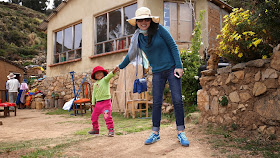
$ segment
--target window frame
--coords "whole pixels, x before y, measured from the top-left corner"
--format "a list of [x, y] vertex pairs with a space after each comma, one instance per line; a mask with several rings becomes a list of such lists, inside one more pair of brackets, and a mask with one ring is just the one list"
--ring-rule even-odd
[[[53, 56], [52, 65], [55, 65], [63, 63], [68, 63], [72, 61], [77, 61], [77, 60], [82, 58], [82, 46], [77, 48], [75, 48], [75, 32], [76, 32], [75, 28], [76, 26], [81, 24], [81, 42], [83, 41], [82, 32], [82, 21], [79, 21], [72, 24], [66, 26], [57, 30], [53, 31]], [[72, 49], [64, 51], [65, 34], [65, 30], [69, 28], [71, 28], [72, 44]], [[57, 33], [59, 32], [62, 31], [62, 39], [61, 52], [57, 52], [57, 48], [56, 50], [57, 44], [56, 46], [57, 38]], [[72, 59], [68, 59], [70, 58], [69, 55], [72, 51], [73, 53], [74, 58]], [[57, 62], [57, 58], [58, 56], [58, 60]]]
[[[115, 52], [121, 52], [127, 50], [128, 50], [130, 44], [131, 38], [133, 35], [133, 33], [128, 35], [125, 35], [125, 23], [124, 8], [132, 5], [138, 5], [138, 4], [134, 2], [132, 3], [126, 4], [116, 8], [106, 11], [94, 16], [94, 47], [93, 56], [101, 56], [107, 54], [111, 54]], [[112, 39], [109, 38], [110, 31], [109, 28], [109, 13], [115, 11], [120, 9], [121, 13], [121, 37]], [[103, 15], [106, 14], [107, 26], [106, 39], [105, 41], [97, 42], [97, 18]], [[106, 44], [112, 42], [113, 44], [113, 50], [111, 51], [107, 51], [106, 53]], [[102, 45], [102, 52], [100, 53], [97, 52], [97, 49], [98, 45]], [[121, 48], [118, 47], [122, 44]], [[137, 10], [137, 6], [136, 7]]]
[[[180, 40], [179, 35], [179, 31], [181, 30], [179, 30], [180, 14], [180, 8], [181, 10], [180, 4], [184, 4], [187, 3], [189, 4], [190, 2], [185, 2], [171, 1], [173, 0], [167, 1], [167, 0], [163, 2], [163, 6], [165, 2], [166, 3], [174, 3], [176, 4], [177, 12], [177, 20], [176, 31], [177, 29], [176, 36], [178, 38], [174, 41], [177, 43], [187, 43], [191, 44], [191, 39], [188, 41], [184, 40]], [[191, 28], [192, 26], [191, 30], [195, 29], [194, 28], [195, 23], [194, 16], [195, 12], [194, 14], [194, 10], [191, 10]], [[171, 26], [171, 22], [172, 20], [170, 14], [169, 17], [170, 15], [169, 20], [170, 20], [169, 23]], [[163, 21], [165, 18], [164, 13], [163, 14]], [[196, 4], [192, 2], [191, 2], [193, 6]], [[162, 11], [164, 12], [164, 10]], [[164, 6], [163, 7], [164, 9]]]

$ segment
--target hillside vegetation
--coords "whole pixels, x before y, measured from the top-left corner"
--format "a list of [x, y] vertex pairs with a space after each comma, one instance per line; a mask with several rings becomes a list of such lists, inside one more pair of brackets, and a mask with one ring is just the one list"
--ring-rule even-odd
[[39, 26], [45, 17], [46, 19], [46, 15], [23, 6], [18, 5], [4, 2], [0, 2], [0, 56], [4, 57], [10, 60], [15, 61], [31, 59], [32, 58], [41, 52], [45, 52], [46, 48], [46, 35], [43, 31], [39, 30]]

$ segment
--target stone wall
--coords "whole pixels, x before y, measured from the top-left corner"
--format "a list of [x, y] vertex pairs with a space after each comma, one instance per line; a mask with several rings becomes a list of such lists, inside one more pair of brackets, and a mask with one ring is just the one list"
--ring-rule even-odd
[[[44, 105], [43, 108], [53, 108], [54, 106], [53, 102], [51, 101], [52, 99], [52, 94], [54, 93], [58, 94], [60, 99], [62, 99], [58, 108], [62, 107], [61, 103], [65, 104], [64, 103], [74, 98], [73, 85], [72, 76], [70, 74], [53, 77], [46, 77], [44, 80], [40, 81], [36, 81], [32, 86], [32, 88], [37, 88], [38, 91], [42, 91], [45, 96], [43, 100], [47, 100]], [[75, 90], [77, 94], [77, 92], [85, 76], [87, 75], [85, 81], [89, 82], [92, 86], [95, 81], [91, 79], [91, 71], [87, 71], [89, 72], [77, 73], [74, 74]], [[110, 79], [111, 95], [114, 90], [116, 90], [117, 84], [118, 75]]]
[[[280, 135], [280, 55], [280, 51], [276, 51], [270, 59], [260, 59], [218, 69], [216, 74], [207, 76], [209, 74], [205, 73], [200, 79], [202, 89], [198, 91], [197, 96], [198, 107], [201, 112], [201, 116], [199, 122], [203, 124], [213, 123], [230, 126], [234, 124], [247, 130], [255, 130], [267, 135], [275, 134]], [[224, 96], [224, 101], [228, 100], [228, 104], [223, 107], [221, 101]]]
[[[73, 85], [72, 76], [70, 74], [53, 77], [47, 77], [43, 80], [39, 81], [35, 81], [31, 86], [31, 89], [35, 88], [39, 91], [43, 91], [42, 92], [45, 96], [43, 101], [44, 103], [43, 108], [62, 108], [65, 102], [66, 102], [74, 98]], [[81, 83], [86, 75], [87, 75], [85, 81], [89, 82], [93, 87], [94, 80], [90, 78], [92, 71], [86, 71], [88, 72], [78, 73], [74, 73], [75, 91], [77, 92]], [[118, 80], [119, 76], [119, 72], [118, 71], [117, 75], [110, 80], [110, 89], [111, 95], [112, 97], [113, 93], [117, 88]], [[146, 75], [147, 81], [148, 91], [151, 91], [152, 85], [152, 81], [151, 68], [150, 70]], [[56, 107], [52, 96], [53, 92], [59, 95], [59, 98], [60, 104]], [[113, 70], [109, 70], [109, 72], [111, 71]]]

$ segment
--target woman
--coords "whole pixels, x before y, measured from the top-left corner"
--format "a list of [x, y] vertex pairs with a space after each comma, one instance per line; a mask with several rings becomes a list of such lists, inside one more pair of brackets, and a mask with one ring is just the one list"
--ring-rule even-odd
[[152, 119], [153, 125], [152, 129], [153, 131], [149, 138], [144, 143], [148, 145], [160, 140], [159, 131], [160, 129], [161, 113], [163, 98], [163, 93], [167, 79], [170, 86], [171, 91], [172, 101], [174, 105], [175, 112], [176, 122], [178, 133], [177, 137], [183, 146], [189, 146], [189, 142], [186, 137], [184, 131], [185, 127], [184, 122], [184, 108], [182, 100], [182, 83], [181, 78], [183, 74], [182, 63], [179, 54], [178, 48], [175, 42], [168, 31], [161, 25], [157, 23], [159, 23], [159, 17], [151, 16], [151, 10], [145, 7], [141, 7], [135, 11], [135, 17], [128, 20], [131, 25], [136, 26], [136, 30], [132, 38], [128, 53], [123, 61], [119, 66], [120, 70], [124, 68], [135, 58], [137, 51], [137, 46], [145, 53], [150, 64], [152, 68], [153, 76], [152, 84], [153, 86], [153, 104]]

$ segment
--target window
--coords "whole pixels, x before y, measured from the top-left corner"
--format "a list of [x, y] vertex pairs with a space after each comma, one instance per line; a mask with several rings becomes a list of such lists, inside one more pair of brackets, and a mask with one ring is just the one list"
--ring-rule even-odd
[[189, 5], [191, 4], [189, 3], [180, 3], [168, 2], [164, 2], [164, 25], [170, 32], [175, 41], [180, 42], [190, 42], [192, 37], [193, 23], [193, 17], [192, 10]]
[[131, 18], [135, 16], [135, 12], [137, 8], [137, 4], [134, 4], [129, 6], [123, 7], [96, 17], [96, 39], [95, 50], [95, 54], [100, 54], [108, 52], [120, 50], [128, 48], [130, 43], [130, 39], [132, 35], [134, 32], [135, 28], [129, 24], [126, 20]]
[[75, 25], [73, 25], [63, 30], [56, 32], [55, 35], [54, 55], [54, 59], [53, 63], [58, 63], [75, 59], [80, 58], [81, 58], [82, 48], [82, 23]]

